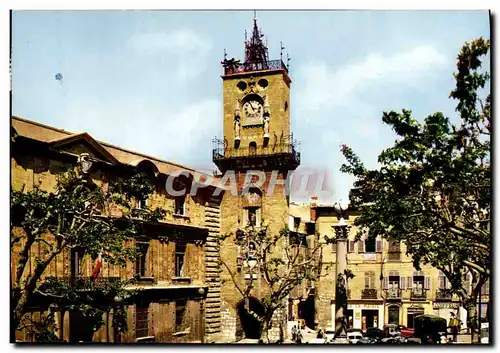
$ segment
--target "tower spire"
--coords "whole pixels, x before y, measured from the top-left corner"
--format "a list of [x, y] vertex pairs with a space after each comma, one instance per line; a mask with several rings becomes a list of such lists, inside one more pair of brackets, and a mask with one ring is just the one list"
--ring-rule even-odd
[[251, 37], [249, 41], [245, 42], [245, 66], [250, 69], [255, 69], [259, 70], [263, 69], [267, 69], [268, 65], [268, 49], [266, 44], [262, 40], [263, 36], [262, 31], [258, 28], [257, 21], [256, 12], [254, 9], [254, 20], [253, 29]]

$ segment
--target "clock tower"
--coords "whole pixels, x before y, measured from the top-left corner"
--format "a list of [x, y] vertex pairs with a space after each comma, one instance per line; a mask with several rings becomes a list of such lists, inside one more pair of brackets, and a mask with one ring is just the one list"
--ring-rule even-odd
[[[257, 252], [259, 246], [250, 239], [243, 241], [237, 238], [238, 230], [250, 225], [257, 227], [267, 226], [269, 234], [277, 234], [288, 224], [289, 212], [288, 175], [300, 165], [300, 154], [297, 143], [293, 138], [290, 125], [290, 80], [288, 68], [281, 59], [269, 61], [267, 44], [263, 40], [263, 35], [254, 17], [252, 34], [249, 40], [245, 37], [245, 61], [224, 58], [222, 79], [223, 87], [223, 137], [213, 140], [213, 160], [227, 181], [235, 183], [237, 187], [224, 193], [221, 208], [221, 234], [232, 234], [231, 238], [224, 241], [220, 249], [221, 260], [230, 267], [233, 277], [225, 267], [221, 273], [221, 332], [228, 332], [229, 327], [236, 327], [235, 338], [224, 337], [228, 340], [255, 335], [250, 318], [243, 313], [242, 297], [231, 282], [236, 276], [238, 281], [245, 281], [253, 277], [252, 300], [249, 305], [259, 305], [258, 301], [267, 295], [266, 284], [258, 270], [250, 272], [246, 263], [250, 253]], [[259, 182], [253, 183], [254, 177], [249, 178], [250, 171], [260, 173]]]

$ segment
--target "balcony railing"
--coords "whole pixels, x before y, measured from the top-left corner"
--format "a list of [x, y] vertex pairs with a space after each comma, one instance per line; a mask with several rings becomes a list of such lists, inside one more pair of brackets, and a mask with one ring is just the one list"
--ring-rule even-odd
[[426, 290], [422, 289], [412, 289], [411, 292], [411, 300], [425, 300], [427, 299]]
[[377, 290], [375, 289], [363, 289], [361, 293], [361, 299], [377, 299]]
[[398, 288], [391, 288], [387, 289], [387, 299], [390, 300], [400, 300], [401, 298], [401, 290]]
[[452, 300], [452, 294], [450, 291], [442, 290], [437, 290], [436, 293], [436, 300], [443, 301], [448, 301]]
[[109, 284], [116, 283], [122, 279], [119, 277], [99, 277], [95, 278], [91, 277], [62, 277], [58, 279], [67, 283], [71, 285], [75, 288], [80, 291], [93, 290], [98, 290], [98, 288]]
[[213, 161], [217, 164], [220, 162], [236, 159], [246, 158], [277, 157], [282, 156], [287, 158], [292, 164], [299, 165], [300, 163], [300, 150], [299, 152], [300, 143], [293, 140], [293, 136], [291, 135], [288, 142], [276, 144], [270, 142], [267, 146], [251, 147], [228, 147], [223, 140], [217, 139], [213, 139]]
[[288, 69], [284, 63], [280, 60], [272, 60], [265, 62], [258, 62], [254, 63], [250, 62], [236, 65], [232, 66], [228, 66], [224, 68], [224, 74], [226, 75], [250, 72], [269, 70], [285, 70], [288, 74]]

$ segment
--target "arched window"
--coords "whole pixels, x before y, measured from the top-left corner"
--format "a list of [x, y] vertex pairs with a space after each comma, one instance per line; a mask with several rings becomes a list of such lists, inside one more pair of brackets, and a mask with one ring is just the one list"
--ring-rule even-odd
[[252, 141], [251, 143], [250, 141], [249, 148], [249, 152], [251, 155], [255, 155], [257, 151], [257, 146], [256, 142]]

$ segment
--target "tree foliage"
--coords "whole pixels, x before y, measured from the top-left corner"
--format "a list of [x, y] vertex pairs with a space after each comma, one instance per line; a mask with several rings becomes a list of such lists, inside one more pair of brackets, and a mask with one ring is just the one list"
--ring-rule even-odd
[[[269, 342], [268, 332], [272, 325], [273, 314], [279, 309], [284, 309], [287, 303], [286, 299], [296, 287], [302, 285], [306, 280], [313, 281], [324, 275], [329, 270], [323, 266], [323, 274], [321, 267], [321, 246], [316, 235], [307, 236], [291, 231], [287, 228], [282, 229], [278, 234], [270, 234], [267, 226], [256, 228], [248, 225], [245, 229], [239, 229], [236, 233], [235, 238], [236, 244], [247, 251], [247, 244], [251, 241], [259, 245], [254, 254], [250, 254], [258, 263], [252, 273], [256, 274], [262, 279], [268, 293], [261, 300], [265, 310], [263, 315], [253, 312], [250, 307], [246, 305], [247, 312], [256, 318], [261, 325], [261, 340]], [[227, 263], [220, 259], [221, 271], [228, 271], [231, 281], [247, 304], [255, 286], [254, 276], [247, 279], [243, 278]], [[232, 239], [232, 234], [228, 234], [221, 237], [221, 243], [227, 239]]]
[[476, 300], [481, 287], [490, 277], [491, 242], [489, 226], [490, 222], [491, 198], [490, 142], [491, 124], [490, 118], [491, 104], [490, 95], [484, 90], [490, 77], [488, 72], [481, 71], [482, 57], [488, 54], [490, 42], [480, 38], [464, 45], [457, 57], [457, 70], [454, 74], [456, 84], [450, 95], [457, 103], [456, 110], [460, 117], [460, 125], [452, 124], [449, 119], [439, 112], [429, 115], [420, 124], [411, 114], [409, 110], [385, 112], [381, 120], [393, 129], [398, 137], [393, 146], [381, 152], [378, 159], [380, 169], [368, 170], [350, 147], [343, 145], [341, 149], [347, 161], [341, 168], [342, 172], [351, 174], [357, 178], [351, 196], [351, 204], [362, 207], [362, 215], [356, 219], [355, 224], [361, 227], [360, 233], [369, 229], [371, 236], [381, 235], [391, 240], [403, 241], [413, 258], [415, 267], [419, 269], [421, 263], [429, 263], [443, 272], [450, 281], [453, 291], [459, 295], [468, 311], [468, 325], [474, 329]]
[[[136, 200], [145, 198], [152, 193], [154, 186], [146, 175], [141, 173], [134, 174], [124, 179], [117, 179], [104, 186], [97, 186], [88, 175], [71, 170], [58, 175], [54, 193], [35, 188], [30, 191], [11, 191], [11, 252], [18, 257], [12, 280], [12, 333], [17, 329], [36, 329], [32, 336], [37, 340], [45, 339], [53, 340], [56, 335], [49, 335], [53, 313], [60, 310], [79, 311], [94, 320], [94, 331], [102, 325], [102, 314], [106, 309], [104, 303], [111, 298], [115, 297], [119, 298], [120, 305], [115, 305], [114, 318], [116, 328], [123, 332], [125, 311], [123, 305], [123, 298], [132, 293], [124, 288], [128, 281], [104, 281], [91, 277], [84, 279], [51, 277], [48, 268], [58, 255], [77, 249], [86, 256], [94, 260], [100, 258], [107, 263], [125, 267], [127, 263], [135, 259], [136, 248], [128, 245], [141, 231], [142, 224], [158, 222], [164, 217], [165, 212], [160, 209], [136, 208]], [[41, 300], [51, 304], [50, 309], [37, 323], [25, 323], [29, 306], [39, 306]], [[31, 271], [28, 265], [31, 258], [35, 265]], [[40, 252], [36, 251], [36, 245], [40, 245]]]

